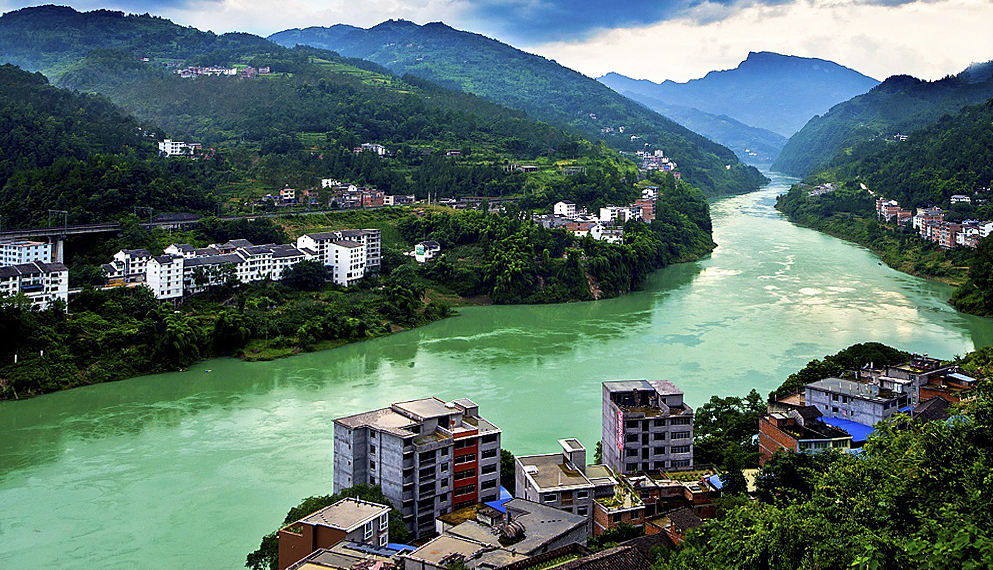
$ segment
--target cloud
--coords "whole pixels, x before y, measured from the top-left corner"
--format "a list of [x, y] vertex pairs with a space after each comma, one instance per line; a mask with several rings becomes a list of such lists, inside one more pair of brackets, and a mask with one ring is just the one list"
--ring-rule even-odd
[[709, 70], [734, 68], [751, 51], [766, 51], [831, 60], [879, 79], [902, 72], [931, 80], [963, 70], [970, 62], [993, 60], [993, 35], [987, 30], [993, 18], [993, 3], [983, 0], [946, 0], [903, 2], [894, 6], [882, 2], [859, 0], [799, 0], [780, 4], [740, 2], [719, 18], [705, 17], [706, 5], [699, 5], [700, 13], [689, 13], [683, 17], [646, 25], [603, 30], [585, 39], [527, 43], [518, 46], [595, 77], [613, 71], [637, 78], [684, 81], [705, 75]]

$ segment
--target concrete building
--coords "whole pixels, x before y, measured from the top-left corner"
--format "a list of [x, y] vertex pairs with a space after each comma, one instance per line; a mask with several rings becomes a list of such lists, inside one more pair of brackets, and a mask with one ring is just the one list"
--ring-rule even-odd
[[[335, 267], [335, 282], [344, 285], [358, 280], [364, 275], [366, 270], [373, 271], [378, 271], [381, 264], [381, 231], [377, 229], [365, 229], [361, 230], [343, 230], [305, 234], [299, 237], [296, 242], [297, 248], [314, 252], [318, 261], [329, 267]], [[348, 266], [356, 265], [355, 260], [360, 257], [363, 259], [361, 268], [357, 267], [344, 268], [338, 269], [335, 265], [336, 258], [340, 261], [348, 259]], [[345, 256], [342, 248], [355, 249], [355, 244], [360, 245], [363, 249], [362, 253], [352, 252]]]
[[794, 452], [816, 453], [834, 449], [846, 451], [851, 447], [852, 437], [848, 432], [829, 425], [820, 420], [821, 415], [817, 408], [810, 406], [799, 409], [791, 409], [787, 412], [772, 412], [759, 420], [759, 447], [761, 455], [760, 463], [770, 460], [775, 452], [781, 449]]
[[478, 405], [466, 398], [447, 403], [434, 397], [412, 401], [396, 403], [390, 407], [336, 419], [334, 423], [334, 492], [362, 483], [379, 485], [390, 502], [402, 512], [407, 527], [418, 537], [434, 532], [436, 517], [467, 505], [495, 500], [499, 497], [500, 479], [500, 429], [478, 415]]
[[326, 549], [344, 541], [384, 548], [389, 544], [389, 517], [390, 507], [354, 498], [346, 498], [313, 513], [279, 530], [278, 535], [278, 569], [283, 570], [319, 549]]
[[554, 204], [553, 209], [553, 214], [558, 216], [571, 217], [576, 215], [577, 211], [576, 204], [570, 201], [563, 200]]
[[35, 261], [46, 263], [52, 263], [52, 244], [48, 243], [25, 240], [0, 240], [0, 267], [13, 265], [26, 264]]
[[434, 258], [441, 250], [441, 246], [437, 241], [431, 240], [425, 240], [416, 244], [413, 253], [415, 260], [419, 263], [424, 263], [429, 260]]
[[627, 380], [603, 382], [602, 451], [604, 465], [619, 473], [626, 474], [692, 466], [693, 461], [693, 410], [683, 402], [683, 392], [668, 380]]
[[33, 261], [29, 263], [0, 267], [0, 295], [11, 297], [22, 294], [30, 301], [33, 306], [41, 310], [47, 310], [55, 300], [59, 300], [64, 303], [68, 303], [68, 268], [61, 263], [47, 263], [40, 261]]
[[156, 298], [162, 300], [170, 300], [182, 298], [184, 294], [184, 264], [185, 258], [171, 255], [153, 257], [148, 263], [145, 283], [153, 292]]
[[899, 408], [910, 405], [913, 398], [910, 392], [897, 392], [892, 389], [896, 384], [887, 389], [876, 384], [836, 378], [828, 378], [806, 385], [804, 391], [804, 400], [807, 406], [815, 406], [824, 417], [843, 419], [870, 426], [888, 418], [897, 412]]
[[159, 153], [168, 156], [176, 156], [191, 155], [201, 150], [201, 143], [188, 143], [181, 141], [176, 141], [169, 139], [165, 139], [158, 143]]
[[117, 251], [110, 263], [103, 266], [105, 275], [109, 284], [140, 283], [146, 280], [147, 265], [153, 256], [147, 249], [129, 249]]

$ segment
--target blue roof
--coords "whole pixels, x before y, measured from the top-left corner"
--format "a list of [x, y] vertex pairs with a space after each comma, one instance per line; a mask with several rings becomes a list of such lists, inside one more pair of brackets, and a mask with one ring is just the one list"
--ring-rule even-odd
[[910, 413], [915, 408], [912, 406], [906, 406], [901, 408], [900, 409], [899, 407], [898, 412], [905, 413]]
[[498, 500], [485, 503], [485, 505], [489, 506], [497, 510], [502, 513], [506, 513], [506, 507], [505, 509], [504, 504], [513, 498], [510, 492], [502, 486], [500, 488], [500, 495]]
[[718, 490], [722, 490], [723, 486], [720, 476], [715, 474], [710, 476], [708, 480], [711, 486]]
[[849, 420], [839, 418], [821, 417], [821, 419], [824, 423], [843, 430], [850, 434], [853, 442], [858, 443], [866, 442], [873, 429], [872, 427]]
[[413, 551], [417, 550], [417, 547], [410, 545], [403, 544], [399, 543], [388, 543], [387, 548], [398, 552], [407, 551]]

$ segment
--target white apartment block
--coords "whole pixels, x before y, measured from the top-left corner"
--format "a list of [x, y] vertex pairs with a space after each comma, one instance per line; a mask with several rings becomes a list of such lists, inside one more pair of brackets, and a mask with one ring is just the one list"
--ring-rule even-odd
[[148, 264], [145, 284], [151, 288], [157, 299], [166, 300], [181, 298], [184, 292], [183, 284], [184, 258], [170, 255], [152, 257]]
[[36, 307], [41, 310], [48, 309], [56, 299], [68, 303], [68, 269], [61, 263], [48, 263], [40, 261], [33, 261], [25, 264], [19, 264], [0, 267], [0, 294], [10, 297], [22, 294]]
[[347, 240], [335, 240], [330, 243], [329, 251], [333, 261], [332, 268], [333, 282], [343, 286], [349, 286], [358, 282], [364, 275], [366, 263], [365, 248], [361, 243]]
[[148, 263], [152, 257], [151, 253], [145, 249], [130, 249], [117, 252], [110, 263], [102, 266], [108, 282], [112, 284], [136, 283], [145, 282]]
[[553, 205], [553, 214], [566, 217], [571, 217], [576, 215], [576, 204], [570, 201], [559, 201]]
[[44, 263], [52, 263], [52, 244], [48, 243], [24, 240], [0, 240], [0, 266], [6, 266], [30, 263], [34, 261], [40, 261]]
[[[377, 229], [363, 229], [361, 230], [343, 230], [305, 234], [299, 237], [296, 242], [297, 248], [314, 252], [318, 260], [326, 266], [331, 267], [335, 265], [335, 251], [332, 247], [333, 242], [352, 242], [360, 244], [364, 248], [365, 265], [360, 276], [349, 279], [361, 278], [366, 269], [373, 270], [378, 270], [381, 264], [381, 231]], [[344, 281], [339, 281], [336, 270], [335, 282], [344, 285]], [[351, 269], [341, 273], [354, 273], [356, 269]], [[342, 253], [338, 250], [339, 259]]]
[[181, 141], [175, 141], [170, 139], [166, 139], [158, 143], [159, 152], [167, 156], [181, 156], [193, 154], [193, 153], [201, 148], [200, 143], [188, 143]]

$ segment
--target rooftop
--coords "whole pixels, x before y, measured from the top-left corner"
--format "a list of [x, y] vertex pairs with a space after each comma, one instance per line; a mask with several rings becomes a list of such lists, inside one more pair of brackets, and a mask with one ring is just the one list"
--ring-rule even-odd
[[415, 422], [390, 408], [380, 409], [344, 417], [338, 418], [334, 422], [349, 428], [369, 427], [401, 437], [407, 437], [415, 434], [406, 428], [415, 425]]
[[381, 515], [389, 513], [389, 507], [375, 503], [352, 498], [345, 498], [298, 521], [315, 526], [322, 526], [350, 532], [362, 526], [369, 521], [378, 519]]
[[655, 380], [651, 381], [642, 379], [640, 380], [629, 380], [607, 381], [603, 382], [604, 387], [611, 393], [620, 392], [625, 392], [637, 390], [642, 391], [654, 391], [661, 395], [670, 395], [683, 394], [683, 392], [670, 381], [666, 380]]
[[563, 488], [576, 487], [589, 487], [594, 484], [579, 470], [570, 468], [565, 465], [562, 453], [517, 457], [521, 464], [527, 476], [534, 480], [536, 484], [541, 491]]
[[416, 420], [421, 421], [426, 419], [446, 416], [462, 411], [451, 405], [447, 404], [442, 400], [436, 397], [432, 397], [404, 402], [394, 403], [391, 408]]
[[[513, 499], [504, 504], [511, 516], [511, 520], [521, 523], [525, 529], [524, 538], [514, 543], [512, 547], [515, 552], [530, 554], [536, 552], [547, 543], [568, 533], [579, 526], [585, 527], [589, 518], [521, 499]], [[499, 537], [492, 528], [475, 521], [468, 521], [448, 530], [452, 535], [493, 546], [500, 546]]]
[[444, 534], [431, 540], [413, 552], [407, 555], [411, 558], [433, 564], [437, 566], [446, 566], [452, 555], [459, 555], [465, 558], [469, 558], [488, 547], [484, 544], [449, 534]]
[[827, 378], [806, 385], [806, 388], [845, 395], [856, 398], [878, 402], [885, 402], [894, 399], [896, 396], [887, 390], [881, 389], [876, 385], [844, 379], [836, 378]]

